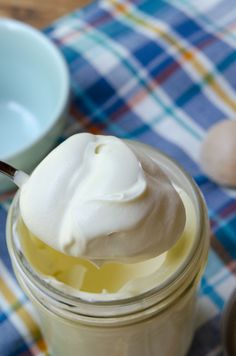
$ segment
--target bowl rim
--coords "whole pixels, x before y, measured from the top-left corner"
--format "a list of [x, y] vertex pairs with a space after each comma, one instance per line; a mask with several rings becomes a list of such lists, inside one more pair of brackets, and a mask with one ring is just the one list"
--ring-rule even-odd
[[[46, 137], [56, 124], [61, 118], [63, 114], [65, 115], [69, 102], [70, 92], [70, 79], [68, 66], [63, 56], [56, 45], [44, 33], [30, 25], [15, 19], [0, 17], [0, 31], [2, 27], [3, 28], [8, 30], [13, 31], [23, 30], [25, 34], [33, 36], [36, 41], [45, 47], [45, 53], [49, 53], [51, 58], [53, 59], [60, 75], [62, 86], [61, 84], [62, 90], [61, 97], [58, 101], [53, 111], [50, 116], [50, 123], [49, 125], [44, 125], [40, 131], [36, 138], [31, 141], [26, 143], [23, 147], [18, 150], [16, 149], [13, 153], [7, 154], [1, 157], [2, 160], [7, 161], [11, 161], [17, 158], [17, 156], [22, 154], [41, 141], [45, 137]], [[47, 123], [49, 120], [46, 120]]]

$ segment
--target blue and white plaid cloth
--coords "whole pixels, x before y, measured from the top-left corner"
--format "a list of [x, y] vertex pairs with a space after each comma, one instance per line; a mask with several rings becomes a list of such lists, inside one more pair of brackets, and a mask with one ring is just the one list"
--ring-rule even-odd
[[[139, 140], [157, 147], [175, 159], [193, 176], [203, 193], [208, 205], [212, 230], [209, 262], [202, 281], [199, 298], [199, 310], [195, 336], [188, 356], [214, 356], [222, 354], [220, 335], [220, 322], [222, 310], [231, 293], [236, 286], [236, 191], [217, 186], [203, 174], [199, 166], [199, 150], [203, 139], [208, 129], [215, 123], [226, 118], [236, 119], [236, 0], [165, 0], [154, 1], [150, 0], [107, 0], [96, 2], [61, 19], [48, 28], [45, 32], [58, 46], [66, 58], [70, 71], [73, 96], [68, 125], [62, 139], [76, 132], [83, 131], [116, 135], [122, 138]], [[31, 305], [17, 284], [13, 274], [5, 244], [5, 222], [10, 195], [1, 196], [0, 217], [0, 356], [21, 355], [46, 355], [46, 349], [35, 320], [34, 312]]]

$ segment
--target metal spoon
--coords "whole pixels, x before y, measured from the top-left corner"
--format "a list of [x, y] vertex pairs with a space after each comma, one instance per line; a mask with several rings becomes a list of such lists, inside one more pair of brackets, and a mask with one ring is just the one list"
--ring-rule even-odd
[[19, 187], [21, 187], [29, 177], [29, 175], [24, 172], [13, 167], [7, 163], [0, 161], [0, 172], [9, 178]]

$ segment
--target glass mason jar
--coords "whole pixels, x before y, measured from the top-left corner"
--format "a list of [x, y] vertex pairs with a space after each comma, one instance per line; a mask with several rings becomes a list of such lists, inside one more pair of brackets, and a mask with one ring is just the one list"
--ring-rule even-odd
[[56, 356], [155, 356], [182, 356], [186, 354], [191, 343], [194, 330], [195, 310], [198, 285], [206, 263], [209, 241], [209, 224], [205, 204], [201, 194], [192, 179], [173, 161], [154, 148], [143, 144], [128, 141], [129, 145], [143, 150], [156, 161], [176, 185], [185, 190], [192, 202], [196, 218], [196, 230], [191, 250], [176, 270], [156, 287], [134, 296], [125, 299], [105, 301], [90, 301], [77, 297], [57, 288], [40, 275], [29, 263], [25, 257], [20, 242], [20, 238], [17, 226], [20, 217], [18, 193], [9, 210], [7, 226], [7, 243], [15, 274], [21, 286], [34, 305], [38, 313], [41, 329], [48, 346], [50, 354]]

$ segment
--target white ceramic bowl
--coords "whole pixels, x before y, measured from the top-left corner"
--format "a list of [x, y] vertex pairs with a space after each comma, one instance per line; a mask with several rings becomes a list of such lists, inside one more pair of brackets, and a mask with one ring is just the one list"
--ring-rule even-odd
[[[30, 26], [14, 20], [0, 18], [0, 25], [0, 138], [0, 159], [9, 163], [29, 173], [52, 147], [64, 127], [69, 98], [69, 76], [67, 66], [61, 54], [54, 44], [43, 34]], [[0, 176], [0, 193], [12, 187], [7, 178]]]

